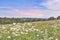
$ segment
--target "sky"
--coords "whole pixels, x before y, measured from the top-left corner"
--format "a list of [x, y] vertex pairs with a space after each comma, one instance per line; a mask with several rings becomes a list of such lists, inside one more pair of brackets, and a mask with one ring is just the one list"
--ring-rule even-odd
[[60, 16], [60, 0], [0, 0], [0, 17], [17, 17], [21, 18], [19, 17], [26, 18], [44, 18], [55, 17]]

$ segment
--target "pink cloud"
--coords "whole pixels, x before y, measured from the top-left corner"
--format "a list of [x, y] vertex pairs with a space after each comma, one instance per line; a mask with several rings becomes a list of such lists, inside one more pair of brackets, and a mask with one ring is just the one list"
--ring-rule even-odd
[[23, 10], [25, 11], [21, 10], [15, 9], [12, 7], [0, 6], [0, 8], [10, 8], [12, 9], [8, 11], [10, 11], [17, 14], [24, 16], [31, 17], [43, 17], [45, 15], [42, 13], [43, 12], [37, 9], [33, 10], [26, 10], [28, 11]]
[[37, 10], [33, 10], [23, 11], [15, 9], [13, 10], [12, 11], [12, 12], [17, 13], [17, 14], [26, 16], [31, 17], [43, 17], [44, 15], [42, 12], [42, 11], [35, 9]]

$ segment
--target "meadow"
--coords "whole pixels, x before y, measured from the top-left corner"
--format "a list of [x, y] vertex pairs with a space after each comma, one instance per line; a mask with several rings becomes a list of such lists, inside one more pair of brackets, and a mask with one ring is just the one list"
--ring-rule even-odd
[[49, 21], [44, 21], [34, 22], [30, 22], [20, 23], [6, 24], [3, 25], [2, 23], [0, 26], [0, 40], [60, 40], [60, 20], [53, 20]]

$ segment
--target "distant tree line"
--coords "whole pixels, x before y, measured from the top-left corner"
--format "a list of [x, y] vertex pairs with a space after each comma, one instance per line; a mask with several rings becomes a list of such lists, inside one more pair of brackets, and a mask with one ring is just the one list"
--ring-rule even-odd
[[60, 16], [56, 17], [58, 18], [52, 17], [48, 18], [48, 20], [56, 20], [60, 19]]
[[6, 18], [8, 17], [1, 18], [0, 16], [0, 24], [7, 24], [18, 23], [30, 22], [41, 21], [45, 21], [47, 19], [37, 18]]
[[0, 17], [0, 24], [7, 24], [18, 23], [30, 22], [42, 21], [54, 20], [60, 19], [60, 16], [56, 17], [58, 18], [51, 17], [47, 19], [45, 18], [11, 18], [3, 17], [5, 18]]

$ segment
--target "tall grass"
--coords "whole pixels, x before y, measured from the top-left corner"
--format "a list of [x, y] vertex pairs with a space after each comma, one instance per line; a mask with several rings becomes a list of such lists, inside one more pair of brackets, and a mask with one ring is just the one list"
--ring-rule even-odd
[[0, 25], [0, 40], [60, 40], [60, 20], [56, 20], [54, 21], [47, 21], [43, 22], [45, 21], [39, 22], [34, 22], [32, 23], [33, 22], [29, 23], [16, 23], [10, 24]]

